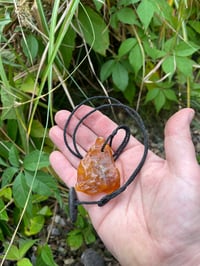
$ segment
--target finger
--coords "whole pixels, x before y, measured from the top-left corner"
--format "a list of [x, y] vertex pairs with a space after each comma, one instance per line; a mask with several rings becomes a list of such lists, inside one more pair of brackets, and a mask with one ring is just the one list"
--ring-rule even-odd
[[192, 120], [194, 115], [194, 111], [190, 108], [186, 108], [181, 110], [172, 116], [169, 120], [166, 125], [165, 132], [165, 144], [166, 158], [171, 168], [178, 173], [187, 172], [187, 168], [190, 171], [194, 164], [196, 165], [196, 158], [194, 146], [191, 137], [190, 128], [190, 124]]
[[[95, 135], [100, 136], [106, 138], [116, 129], [117, 125], [117, 124], [110, 119], [99, 111], [95, 111], [95, 112], [88, 116], [84, 121], [84, 125], [88, 127], [91, 131], [95, 133]], [[76, 118], [80, 119], [93, 110], [93, 108], [85, 105], [83, 105], [75, 112]], [[114, 139], [113, 142], [112, 146], [113, 150], [116, 150], [124, 139], [125, 133], [123, 130], [120, 130]], [[126, 148], [140, 144], [140, 142], [136, 139], [132, 137], [131, 137], [129, 142]]]
[[74, 186], [76, 182], [76, 178], [77, 172], [76, 170], [66, 158], [62, 153], [58, 151], [55, 151], [50, 154], [50, 162], [53, 168], [57, 174], [63, 181], [68, 187], [70, 187]]
[[[50, 138], [57, 147], [65, 156], [68, 159], [72, 166], [77, 168], [77, 167], [79, 163], [80, 159], [73, 155], [70, 151], [66, 146], [64, 142], [63, 133], [62, 129], [60, 127], [56, 126], [55, 126], [51, 128], [49, 132], [49, 136]], [[77, 147], [82, 156], [84, 156], [86, 152], [80, 147], [78, 145]], [[70, 147], [72, 147], [73, 143], [72, 142], [72, 138], [69, 136], [67, 136], [68, 142]]]
[[[82, 123], [81, 123], [78, 130], [76, 134], [76, 141], [84, 150], [88, 150], [95, 141], [97, 137], [97, 135], [91, 130]], [[71, 113], [68, 111], [63, 110], [56, 113], [55, 120], [58, 126], [62, 129], [64, 129], [66, 122]], [[74, 114], [67, 128], [67, 135], [68, 133], [71, 137], [73, 135], [75, 128], [79, 121], [75, 115]]]

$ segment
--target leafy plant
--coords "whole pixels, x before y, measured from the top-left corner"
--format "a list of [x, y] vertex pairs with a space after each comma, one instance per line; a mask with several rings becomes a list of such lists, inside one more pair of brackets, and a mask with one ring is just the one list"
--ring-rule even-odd
[[[199, 34], [195, 24], [191, 23], [192, 17], [199, 16], [198, 9], [199, 3], [196, 1], [186, 7], [186, 3], [174, 1], [170, 6], [165, 0], [157, 1], [150, 1], [145, 0], [141, 1], [121, 1], [110, 9], [111, 28], [113, 29], [117, 37], [118, 44], [116, 52], [101, 66], [100, 76], [102, 83], [110, 78], [117, 89], [121, 91], [131, 104], [136, 94], [138, 96], [137, 109], [141, 101], [142, 94], [144, 94], [145, 103], [153, 102], [155, 106], [157, 113], [163, 108], [170, 107], [170, 104], [179, 102], [177, 96], [181, 91], [187, 94], [187, 104], [189, 107], [191, 94], [196, 90], [196, 86], [198, 82], [198, 76], [194, 70], [198, 68]], [[187, 92], [183, 89], [187, 86]], [[177, 79], [179, 84], [175, 82]], [[198, 59], [195, 62], [194, 58]]]
[[68, 233], [67, 238], [67, 243], [70, 247], [72, 250], [76, 250], [83, 246], [84, 244], [88, 245], [93, 243], [96, 239], [95, 233], [93, 228], [87, 217], [87, 213], [83, 207], [81, 206], [80, 205], [78, 209], [79, 211], [77, 221], [76, 221], [74, 229], [73, 229]]
[[[36, 265], [56, 265], [51, 251], [48, 245], [48, 238], [44, 244], [40, 239], [35, 242], [39, 232], [43, 230], [48, 220], [53, 214], [52, 208], [57, 202], [63, 207], [65, 189], [58, 181], [49, 164], [49, 154], [54, 148], [48, 137], [48, 128], [54, 124], [53, 114], [59, 109], [73, 108], [82, 98], [98, 94], [110, 94], [126, 102], [137, 109], [142, 106], [144, 112], [148, 112], [148, 108], [154, 106], [157, 113], [164, 109], [169, 109], [173, 106], [181, 105], [186, 106], [194, 105], [199, 107], [199, 65], [200, 5], [198, 0], [191, 1], [139, 0], [104, 1], [93, 0], [81, 2], [77, 0], [65, 1], [61, 0], [57, 1], [21, 1], [1, 0], [0, 5], [0, 99], [1, 103], [0, 128], [0, 239], [4, 244], [5, 249], [1, 264], [6, 260], [12, 260], [19, 265], [31, 265], [26, 253], [35, 245], [37, 249]], [[77, 224], [68, 234], [67, 243], [73, 249], [77, 249], [83, 245], [92, 243], [95, 239], [95, 234], [85, 212], [80, 208]], [[17, 257], [12, 257], [15, 252]]]
[[[36, 240], [32, 240], [26, 239], [28, 240], [22, 240], [22, 238], [19, 242], [19, 247], [15, 246], [17, 245], [12, 245], [9, 249], [6, 256], [7, 260], [11, 261], [15, 261], [18, 263], [15, 265], [20, 266], [32, 266], [32, 264], [30, 260], [28, 258], [24, 257], [29, 249], [36, 243]], [[4, 243], [5, 249], [8, 249], [8, 243]]]

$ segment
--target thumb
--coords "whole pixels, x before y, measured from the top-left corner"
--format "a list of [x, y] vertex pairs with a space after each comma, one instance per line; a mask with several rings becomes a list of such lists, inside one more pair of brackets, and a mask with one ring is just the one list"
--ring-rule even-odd
[[194, 116], [194, 109], [186, 108], [179, 111], [172, 116], [168, 121], [165, 128], [165, 147], [166, 159], [170, 168], [177, 173], [182, 173], [183, 171], [187, 172], [187, 168], [190, 172], [192, 167], [197, 166], [196, 156], [195, 153], [195, 149], [191, 137], [190, 128], [190, 124]]

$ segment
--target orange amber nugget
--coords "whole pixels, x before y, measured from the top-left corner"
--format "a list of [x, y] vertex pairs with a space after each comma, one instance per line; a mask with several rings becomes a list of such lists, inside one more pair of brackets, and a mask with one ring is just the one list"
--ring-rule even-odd
[[110, 146], [107, 144], [102, 152], [101, 150], [103, 145], [105, 141], [102, 137], [98, 137], [94, 145], [90, 148], [88, 152], [85, 156], [80, 162], [78, 167], [77, 178], [77, 182], [75, 187], [77, 191], [83, 192], [87, 194], [94, 195], [101, 193], [106, 193], [108, 194], [114, 191], [120, 187], [120, 177], [119, 170], [116, 168], [113, 157], [113, 152]]

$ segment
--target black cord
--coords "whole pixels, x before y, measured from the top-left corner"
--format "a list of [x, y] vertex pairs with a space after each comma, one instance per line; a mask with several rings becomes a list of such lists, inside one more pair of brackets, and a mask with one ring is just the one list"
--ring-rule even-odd
[[[140, 161], [135, 169], [131, 175], [128, 179], [125, 184], [124, 184], [118, 189], [111, 193], [106, 195], [99, 200], [95, 201], [80, 201], [77, 199], [76, 192], [74, 188], [70, 188], [69, 193], [69, 201], [70, 217], [73, 222], [76, 220], [77, 212], [77, 205], [84, 204], [96, 204], [101, 207], [117, 196], [121, 193], [126, 190], [126, 189], [133, 181], [143, 166], [147, 156], [148, 152], [148, 135], [146, 130], [142, 119], [136, 111], [130, 107], [125, 105], [118, 100], [112, 97], [104, 96], [94, 96], [83, 101], [73, 110], [68, 118], [64, 127], [64, 141], [66, 146], [73, 155], [80, 159], [84, 158], [83, 157], [78, 149], [76, 142], [76, 135], [80, 125], [85, 122], [83, 121], [87, 118], [92, 114], [98, 110], [117, 107], [124, 110], [132, 119], [136, 121], [137, 125], [140, 129], [143, 136], [143, 141], [144, 149], [143, 154]], [[72, 118], [77, 110], [83, 105], [90, 103], [95, 100], [106, 100], [109, 102], [96, 107], [82, 117], [76, 125], [73, 132], [72, 137], [72, 148], [69, 144], [67, 138], [67, 133], [68, 127]], [[106, 143], [112, 146], [113, 139], [120, 129], [125, 130], [125, 135], [122, 142], [114, 153], [113, 157], [116, 161], [128, 143], [131, 135], [129, 127], [125, 125], [119, 125], [107, 138], [102, 146], [102, 152], [105, 147]]]

